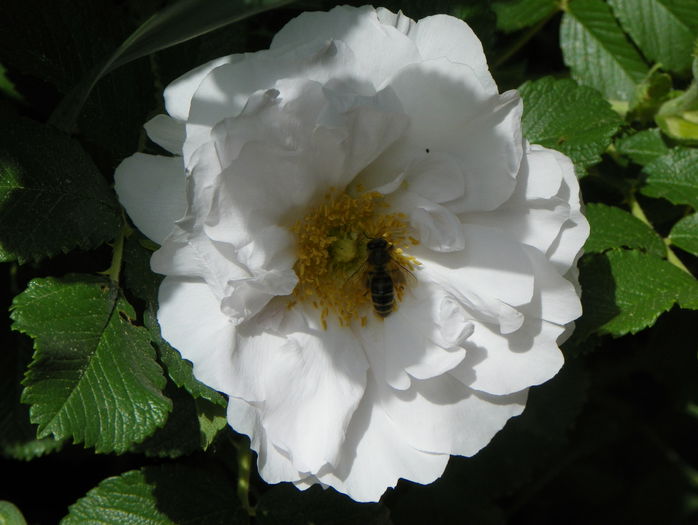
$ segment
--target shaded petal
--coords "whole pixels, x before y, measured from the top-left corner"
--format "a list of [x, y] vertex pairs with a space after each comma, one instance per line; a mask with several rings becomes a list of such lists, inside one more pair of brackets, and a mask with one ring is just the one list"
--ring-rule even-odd
[[533, 295], [534, 279], [532, 267], [521, 245], [494, 229], [468, 224], [463, 227], [465, 239], [465, 248], [460, 252], [444, 253], [426, 250], [417, 245], [411, 252], [423, 263], [422, 277], [437, 283], [467, 305], [473, 303], [467, 299], [471, 294], [484, 299], [491, 298], [499, 300], [510, 306], [517, 306], [529, 303]]
[[190, 106], [192, 98], [202, 81], [212, 70], [224, 64], [230, 63], [241, 59], [242, 55], [232, 55], [212, 60], [186, 73], [169, 84], [164, 91], [165, 108], [171, 117], [185, 122], [189, 116]]
[[298, 471], [315, 472], [327, 463], [334, 464], [339, 456], [347, 426], [364, 392], [368, 365], [351, 331], [330, 324], [326, 331], [320, 327], [311, 329], [298, 308], [287, 310], [283, 336], [258, 330], [257, 323], [238, 328], [237, 348], [233, 360], [233, 368], [230, 380], [234, 386], [231, 395], [255, 404], [260, 410], [260, 423], [264, 428], [268, 441], [285, 453]]
[[445, 15], [435, 15], [419, 20], [414, 28], [409, 31], [409, 37], [414, 40], [423, 59], [446, 58], [453, 62], [468, 65], [476, 74], [482, 85], [488, 90], [496, 92], [497, 89], [489, 70], [481, 42], [469, 26], [460, 19]]
[[157, 315], [163, 338], [181, 353], [182, 357], [192, 361], [195, 378], [214, 389], [229, 394], [233, 385], [230, 380], [234, 372], [232, 359], [235, 343], [235, 328], [228, 318], [220, 310], [219, 303], [207, 284], [197, 280], [188, 280], [177, 277], [165, 277], [159, 289], [159, 307]]
[[[341, 101], [315, 81], [287, 81], [279, 84], [285, 94], [260, 94], [264, 100], [250, 106], [249, 119], [245, 111], [239, 118], [224, 120], [214, 131], [216, 151], [224, 168], [222, 175], [217, 173], [215, 166], [198, 176], [194, 167], [194, 175], [207, 193], [201, 200], [212, 203], [206, 212], [206, 231], [212, 238], [231, 243], [238, 247], [255, 242], [258, 230], [278, 224], [290, 226], [331, 187], [343, 188], [363, 166], [367, 164], [401, 134], [407, 123], [403, 115], [397, 112], [395, 97], [388, 90], [371, 97], [356, 96]], [[203, 158], [210, 154], [203, 145], [200, 149]], [[248, 137], [248, 141], [241, 145], [239, 137]], [[216, 188], [217, 192], [210, 192], [207, 188]]]
[[457, 158], [464, 177], [465, 190], [463, 195], [450, 205], [456, 213], [473, 210], [493, 210], [509, 198], [513, 191], [523, 152], [521, 133], [521, 101], [517, 93], [513, 91], [498, 95], [485, 89], [469, 66], [451, 62], [444, 58], [406, 65], [387, 84], [395, 90], [411, 120], [411, 126], [403, 138], [387, 151], [376, 170], [403, 169], [414, 159], [422, 159], [432, 152], [446, 152]]
[[138, 229], [155, 242], [161, 244], [172, 230], [175, 221], [184, 215], [186, 208], [185, 183], [184, 170], [181, 157], [166, 157], [138, 153], [123, 160], [115, 170], [115, 189], [120, 201]]
[[378, 501], [387, 488], [396, 486], [399, 477], [423, 484], [431, 483], [442, 475], [449, 458], [448, 454], [431, 454], [416, 449], [407, 442], [400, 428], [395, 425], [391, 418], [384, 410], [377, 399], [375, 382], [370, 379], [366, 393], [347, 430], [346, 440], [341, 459], [337, 467], [333, 469], [327, 468], [315, 475], [319, 482], [333, 487], [359, 502]]
[[570, 159], [559, 152], [548, 150], [552, 153], [559, 164], [564, 180], [559, 197], [566, 200], [570, 203], [570, 214], [557, 239], [546, 253], [549, 259], [558, 269], [561, 274], [565, 274], [576, 264], [590, 231], [588, 222], [581, 212], [580, 190], [578, 181], [575, 174], [574, 167]]
[[421, 59], [414, 43], [395, 27], [381, 23], [375, 10], [370, 5], [357, 8], [346, 6], [338, 6], [327, 12], [305, 12], [285, 25], [275, 36], [270, 49], [279, 49], [285, 47], [297, 46], [307, 41], [309, 35], [321, 40], [343, 41], [355, 53], [357, 68], [353, 71], [349, 71], [350, 75], [369, 80], [376, 89], [402, 66]]
[[403, 438], [414, 447], [425, 452], [471, 456], [483, 448], [511, 417], [518, 415], [523, 411], [527, 395], [527, 390], [507, 396], [495, 396], [475, 391], [449, 375], [450, 374], [422, 381], [413, 381], [412, 386], [407, 391], [398, 391], [379, 385], [378, 397], [381, 405]]
[[403, 390], [410, 387], [411, 377], [422, 379], [438, 376], [456, 367], [465, 356], [465, 351], [460, 347], [472, 331], [472, 324], [461, 305], [440, 287], [426, 283], [420, 283], [407, 291], [397, 310], [383, 320], [373, 319], [365, 326], [357, 329], [357, 337], [361, 339], [372, 370], [377, 380], [386, 382], [394, 388]]
[[260, 410], [253, 405], [243, 400], [231, 396], [228, 401], [227, 416], [229, 424], [238, 432], [250, 437], [252, 450], [257, 451], [257, 466], [260, 474], [266, 482], [271, 484], [289, 481], [298, 481], [306, 476], [297, 470], [287, 456], [270, 444], [261, 421]]
[[513, 394], [525, 388], [545, 382], [554, 376], [562, 366], [564, 359], [556, 340], [564, 332], [564, 327], [535, 318], [527, 318], [522, 327], [513, 334], [502, 334], [492, 325], [475, 321], [475, 330], [464, 344], [467, 352], [464, 360], [450, 374], [469, 387], [488, 394], [501, 395]]
[[540, 149], [536, 146], [531, 146], [524, 157], [517, 179], [517, 186], [511, 198], [499, 208], [490, 212], [474, 212], [460, 215], [464, 222], [497, 228], [524, 243], [534, 247], [545, 253], [558, 239], [562, 230], [566, 228], [572, 214], [567, 186], [564, 182], [564, 172], [555, 155], [551, 150]]
[[156, 115], [143, 125], [149, 138], [159, 146], [176, 155], [181, 155], [186, 135], [186, 128], [184, 122], [165, 115]]
[[540, 251], [525, 245], [525, 250], [534, 270], [536, 289], [534, 299], [530, 305], [521, 309], [526, 314], [535, 316], [557, 324], [564, 325], [580, 317], [582, 313], [581, 301], [573, 283], [559, 274], [557, 269]]

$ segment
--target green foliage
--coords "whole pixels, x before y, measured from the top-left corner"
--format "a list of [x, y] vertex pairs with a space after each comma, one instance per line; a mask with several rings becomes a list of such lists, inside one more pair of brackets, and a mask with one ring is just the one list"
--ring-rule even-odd
[[525, 28], [543, 20], [550, 16], [559, 10], [559, 2], [556, 0], [506, 0], [502, 1], [494, 1], [493, 8], [497, 16], [497, 28], [505, 32], [512, 32]]
[[26, 525], [26, 521], [20, 510], [10, 502], [0, 500], [0, 525]]
[[52, 438], [36, 439], [36, 426], [29, 423], [29, 407], [20, 403], [22, 389], [21, 380], [30, 358], [30, 348], [26, 348], [23, 341], [17, 337], [10, 340], [12, 345], [0, 352], [0, 454], [19, 460], [27, 461], [60, 449], [63, 443]]
[[683, 308], [698, 309], [698, 282], [689, 275], [666, 261], [655, 256], [632, 250], [616, 250], [603, 254], [598, 254], [585, 257], [580, 264], [580, 281], [583, 290], [582, 301], [585, 315], [578, 323], [576, 337], [582, 337], [596, 331], [617, 336], [638, 332], [654, 324], [658, 317], [677, 303]]
[[647, 58], [659, 63], [667, 70], [686, 73], [691, 67], [691, 50], [698, 33], [698, 11], [694, 0], [646, 0], [638, 2], [637, 0], [607, 0], [623, 27]]
[[75, 276], [61, 280], [52, 278], [32, 280], [26, 291], [15, 298], [12, 315], [13, 328], [33, 337], [36, 351], [25, 380], [23, 402], [31, 404], [31, 421], [39, 425], [38, 437], [43, 438], [51, 434], [60, 439], [71, 437], [74, 442], [95, 448], [97, 452], [124, 452], [134, 443], [138, 443], [164, 424], [172, 404], [163, 394], [165, 379], [157, 362], [147, 331], [134, 325], [135, 311], [107, 281], [87, 276]]
[[234, 488], [226, 473], [214, 468], [199, 468], [173, 464], [160, 467], [148, 467], [127, 472], [119, 476], [106, 479], [70, 507], [69, 514], [61, 521], [62, 525], [82, 525], [86, 523], [94, 523], [120, 525], [127, 523], [136, 523], [144, 525], [243, 525], [248, 523], [247, 517], [233, 496]]
[[634, 162], [641, 165], [645, 165], [662, 156], [668, 153], [669, 149], [662, 138], [660, 131], [656, 128], [640, 131], [632, 135], [627, 136], [621, 139], [616, 143], [616, 147], [619, 154], [629, 157]]
[[575, 0], [568, 3], [568, 8], [564, 15], [560, 31], [560, 44], [566, 65], [570, 67], [573, 78], [581, 84], [596, 88], [610, 100], [630, 101], [634, 96], [636, 87], [648, 73], [648, 68], [640, 55], [626, 38], [607, 4], [600, 0]]
[[[3, 5], [3, 16], [0, 20], [0, 63], [15, 67], [23, 73], [49, 83], [62, 94], [69, 93], [77, 83], [111, 53], [127, 35], [129, 22], [123, 9], [110, 0], [58, 0], [52, 3], [40, 0], [4, 0]], [[149, 66], [141, 61], [115, 73], [95, 86], [91, 96], [85, 101], [84, 110], [77, 121], [61, 127], [63, 131], [73, 132], [76, 126], [93, 148], [97, 148], [100, 156], [109, 158], [110, 163], [130, 154], [138, 147], [140, 130], [150, 110], [153, 85]]]
[[675, 204], [686, 204], [691, 206], [694, 210], [698, 210], [698, 150], [686, 148], [676, 148], [665, 155], [656, 159], [645, 167], [644, 172], [648, 175], [645, 186], [640, 189], [644, 195], [664, 198]]
[[[574, 161], [591, 230], [579, 267], [584, 313], [563, 349], [567, 362], [555, 378], [530, 390], [526, 409], [473, 458], [452, 458], [442, 478], [427, 487], [402, 481], [377, 504], [359, 504], [331, 489], [298, 490], [290, 484], [266, 485], [254, 471], [255, 458], [226, 422], [227, 398], [196, 380], [191, 364], [162, 338], [157, 320], [159, 277], [150, 270], [150, 257], [157, 246], [126, 227], [111, 184], [115, 165], [136, 150], [154, 151], [141, 126], [150, 116], [162, 112], [162, 88], [176, 77], [215, 57], [266, 48], [277, 29], [305, 9], [329, 9], [335, 4], [295, 5], [282, 0], [225, 1], [5, 0], [0, 19], [0, 115], [5, 125], [0, 150], [0, 268], [3, 308], [11, 307], [14, 332], [0, 329], [0, 472], [0, 524], [62, 523], [232, 524], [373, 524], [474, 523], [485, 525], [524, 523], [695, 523], [698, 519], [698, 466], [692, 438], [698, 433], [698, 367], [695, 344], [698, 300], [698, 83], [688, 73], [698, 74], [698, 11], [695, 0], [493, 0], [389, 1], [386, 6], [416, 19], [442, 12], [464, 19], [481, 39], [501, 90], [521, 85], [524, 139], [565, 153]], [[110, 241], [124, 233], [123, 253]], [[111, 264], [110, 280], [95, 277]]]
[[4, 137], [0, 144], [0, 243], [7, 254], [11, 254], [20, 261], [36, 260], [78, 247], [84, 249], [94, 248], [114, 237], [120, 221], [120, 216], [116, 200], [93, 162], [77, 141], [47, 126], [43, 126], [26, 119], [7, 120]]
[[583, 175], [588, 167], [599, 162], [601, 153], [608, 147], [611, 138], [619, 128], [620, 119], [605, 100], [590, 88], [576, 85], [572, 80], [558, 80], [549, 77], [525, 84], [519, 89], [524, 103], [523, 125], [524, 134], [530, 142], [558, 150], [566, 154], [574, 161], [578, 175]]
[[695, 213], [682, 219], [674, 225], [669, 236], [669, 238], [674, 245], [694, 255], [698, 256], [698, 213]]
[[586, 208], [586, 215], [591, 227], [591, 233], [584, 247], [586, 253], [604, 252], [610, 249], [625, 247], [638, 249], [663, 258], [666, 254], [666, 248], [660, 237], [651, 227], [629, 213], [619, 208], [602, 204], [589, 204]]

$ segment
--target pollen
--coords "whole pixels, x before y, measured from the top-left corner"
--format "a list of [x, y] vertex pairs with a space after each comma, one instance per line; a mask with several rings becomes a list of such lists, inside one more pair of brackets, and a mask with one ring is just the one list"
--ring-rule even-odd
[[[328, 319], [335, 318], [340, 326], [348, 326], [354, 319], [365, 327], [372, 307], [371, 296], [367, 286], [367, 241], [377, 238], [384, 238], [390, 243], [392, 263], [398, 268], [411, 272], [421, 263], [407, 254], [409, 248], [419, 242], [413, 236], [405, 215], [401, 213], [390, 213], [390, 206], [379, 192], [367, 192], [354, 196], [332, 189], [324, 197], [320, 205], [311, 210], [291, 227], [297, 242], [297, 258], [294, 268], [299, 280], [288, 308], [300, 302], [310, 304], [319, 311], [323, 326], [327, 328]], [[398, 302], [402, 299], [407, 283], [406, 279], [395, 279], [395, 297]]]

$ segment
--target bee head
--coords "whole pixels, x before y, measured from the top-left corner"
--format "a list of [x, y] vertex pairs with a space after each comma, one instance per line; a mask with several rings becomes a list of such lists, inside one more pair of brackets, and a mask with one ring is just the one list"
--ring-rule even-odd
[[384, 250], [388, 248], [390, 244], [386, 239], [380, 237], [378, 238], [374, 238], [369, 240], [366, 245], [368, 250]]

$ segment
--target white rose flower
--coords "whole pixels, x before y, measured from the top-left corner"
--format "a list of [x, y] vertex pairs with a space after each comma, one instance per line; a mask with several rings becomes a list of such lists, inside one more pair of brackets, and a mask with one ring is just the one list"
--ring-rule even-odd
[[116, 191], [136, 226], [162, 247], [152, 256], [152, 270], [166, 276], [160, 288], [158, 317], [164, 338], [193, 363], [196, 378], [229, 396], [228, 419], [234, 429], [250, 436], [261, 476], [270, 483], [290, 481], [302, 489], [316, 483], [331, 486], [358, 501], [375, 501], [400, 478], [428, 484], [442, 475], [450, 455], [471, 456], [487, 444], [509, 419], [523, 411], [528, 388], [552, 378], [564, 362], [558, 347], [581, 312], [574, 267], [589, 229], [580, 211], [579, 189], [570, 160], [560, 153], [526, 143], [521, 131], [522, 102], [515, 90], [500, 94], [489, 72], [480, 42], [465, 22], [449, 16], [431, 16], [418, 22], [383, 9], [338, 7], [326, 13], [305, 13], [288, 23], [274, 39], [269, 50], [217, 59], [182, 76], [165, 89], [167, 115], [159, 115], [144, 125], [151, 139], [176, 156], [133, 155], [116, 168]]

